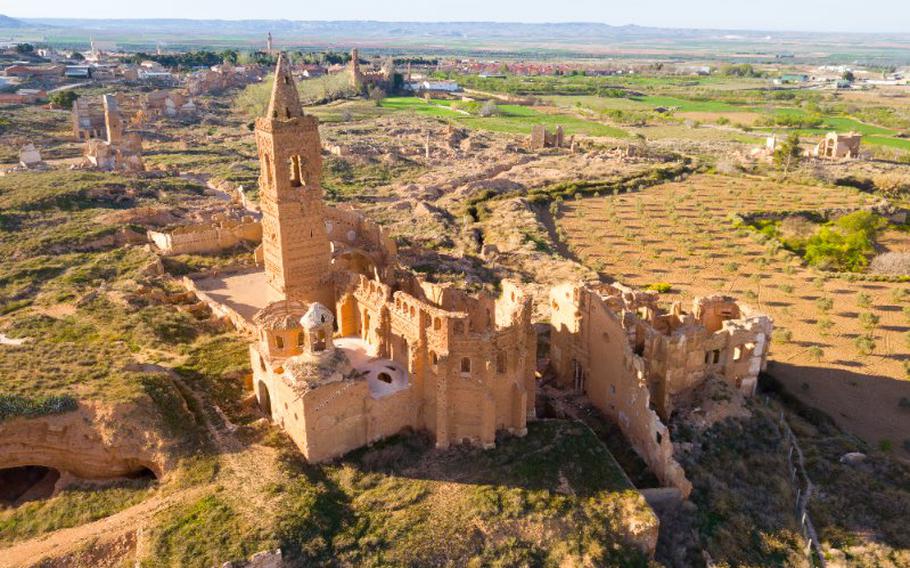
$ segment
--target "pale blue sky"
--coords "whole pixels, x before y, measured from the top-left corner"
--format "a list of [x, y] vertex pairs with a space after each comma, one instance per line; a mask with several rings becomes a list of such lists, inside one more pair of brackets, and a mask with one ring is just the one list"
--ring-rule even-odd
[[332, 0], [274, 0], [263, 2], [244, 0], [164, 0], [142, 1], [118, 0], [0, 0], [0, 13], [15, 17], [146, 18], [344, 20], [422, 21], [498, 21], [553, 22], [577, 21], [600, 22], [615, 25], [634, 24], [659, 27], [872, 32], [910, 32], [910, 0]]

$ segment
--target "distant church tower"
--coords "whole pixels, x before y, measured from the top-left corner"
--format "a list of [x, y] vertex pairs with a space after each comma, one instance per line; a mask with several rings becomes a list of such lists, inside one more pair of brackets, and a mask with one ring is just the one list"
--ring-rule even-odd
[[359, 60], [359, 50], [355, 48], [351, 51], [350, 71], [351, 75], [350, 77], [351, 87], [357, 91], [361, 91], [363, 87], [363, 78], [360, 67]]
[[268, 284], [288, 299], [309, 303], [317, 301], [334, 310], [334, 289], [329, 276], [331, 268], [331, 248], [325, 225], [320, 177], [322, 164], [320, 139], [316, 117], [303, 114], [297, 90], [288, 61], [283, 53], [279, 53], [271, 99], [266, 116], [257, 118], [255, 132], [261, 171], [259, 179], [263, 234], [263, 257]]

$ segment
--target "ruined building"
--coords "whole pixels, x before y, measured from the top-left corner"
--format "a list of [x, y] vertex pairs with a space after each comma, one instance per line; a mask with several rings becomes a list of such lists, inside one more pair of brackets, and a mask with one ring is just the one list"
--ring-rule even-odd
[[529, 140], [529, 147], [533, 150], [537, 150], [547, 148], [560, 148], [564, 147], [564, 132], [561, 125], [556, 127], [555, 131], [550, 131], [543, 125], [533, 125]]
[[127, 131], [124, 126], [122, 116], [116, 99], [114, 95], [107, 94], [102, 96], [105, 118], [106, 140], [91, 138], [85, 141], [83, 162], [85, 166], [105, 170], [117, 170], [140, 171], [144, 169], [141, 157], [141, 140], [138, 133]]
[[714, 377], [747, 396], [755, 392], [758, 374], [766, 364], [772, 325], [770, 319], [723, 295], [696, 299], [688, 312], [679, 303], [664, 311], [655, 292], [636, 291], [622, 286], [569, 283], [554, 287], [547, 298], [552, 313], [545, 350], [538, 355], [538, 335], [532, 324], [532, 298], [512, 282], [502, 281], [500, 297], [469, 294], [453, 286], [432, 284], [398, 264], [394, 243], [377, 227], [354, 210], [331, 208], [322, 202], [320, 141], [317, 118], [303, 114], [287, 60], [280, 55], [267, 115], [256, 120], [255, 135], [259, 153], [262, 243], [256, 254], [265, 268], [187, 278], [183, 281], [218, 313], [256, 337], [250, 348], [252, 386], [263, 412], [285, 429], [309, 461], [327, 460], [405, 429], [429, 431], [438, 447], [465, 442], [491, 447], [499, 430], [522, 436], [535, 413], [537, 355], [548, 359], [558, 387], [584, 395], [614, 422], [662, 483], [688, 495], [692, 487], [675, 456], [666, 421], [682, 396]]
[[862, 135], [856, 132], [844, 133], [829, 132], [825, 137], [815, 148], [813, 152], [814, 156], [819, 158], [836, 159], [854, 159], [859, 157]]
[[559, 385], [584, 395], [619, 426], [632, 446], [664, 485], [676, 487], [686, 496], [692, 490], [683, 470], [673, 457], [673, 448], [668, 429], [662, 421], [668, 419], [677, 396], [698, 386], [710, 377], [720, 378], [747, 396], [754, 394], [759, 373], [766, 367], [772, 324], [767, 316], [755, 313], [728, 297], [716, 296], [694, 300], [691, 312], [686, 313], [675, 303], [668, 314], [657, 308], [657, 293], [633, 290], [616, 284], [593, 287], [567, 283], [552, 289], [550, 294], [551, 320], [550, 357]]
[[408, 428], [431, 431], [439, 448], [464, 441], [493, 446], [498, 429], [524, 435], [528, 416], [533, 415], [536, 336], [531, 325], [531, 302], [515, 286], [505, 282], [502, 297], [472, 296], [454, 288], [427, 283], [378, 256], [359, 253], [338, 257], [329, 233], [354, 231], [335, 225], [351, 218], [331, 211], [322, 202], [320, 142], [317, 119], [302, 112], [287, 60], [280, 55], [268, 114], [255, 122], [261, 167], [262, 251], [266, 281], [272, 301], [253, 316], [258, 339], [250, 348], [254, 387], [262, 408], [285, 429], [310, 461], [325, 460]]
[[104, 110], [103, 104], [94, 104], [94, 101], [88, 97], [79, 97], [74, 101], [72, 109], [72, 114], [73, 136], [78, 140], [87, 140], [91, 138], [106, 138], [107, 134], [106, 130]]
[[374, 87], [386, 91], [393, 87], [394, 83], [395, 67], [393, 60], [389, 58], [384, 59], [378, 70], [371, 66], [366, 70], [362, 69], [360, 63], [359, 50], [355, 47], [351, 52], [351, 59], [349, 63], [350, 84], [353, 89], [359, 93], [370, 87]]

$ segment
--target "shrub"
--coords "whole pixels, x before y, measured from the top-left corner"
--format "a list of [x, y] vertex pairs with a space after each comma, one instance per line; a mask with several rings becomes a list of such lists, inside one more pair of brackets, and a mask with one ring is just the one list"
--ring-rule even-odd
[[789, 343], [792, 339], [792, 331], [782, 328], [776, 328], [772, 333], [772, 339], [776, 342], [785, 343]]
[[876, 188], [884, 197], [893, 199], [896, 198], [900, 199], [910, 195], [910, 176], [894, 173], [884, 173], [873, 177], [873, 182]]
[[816, 300], [816, 306], [819, 312], [824, 313], [830, 312], [833, 307], [833, 299], [825, 297], [821, 297]]
[[860, 307], [866, 308], [871, 307], [872, 303], [871, 297], [865, 293], [858, 293], [856, 300], [856, 305]]
[[814, 345], [809, 348], [808, 353], [811, 358], [817, 362], [820, 362], [824, 355], [824, 352], [822, 348], [816, 345]]
[[667, 293], [671, 291], [672, 287], [671, 283], [663, 282], [656, 282], [658, 283], [653, 283], [647, 286], [645, 289], [655, 291], [661, 293]]
[[805, 249], [805, 260], [811, 266], [823, 269], [852, 272], [859, 272], [866, 268], [868, 261], [867, 255], [873, 251], [873, 242], [871, 236], [864, 232], [854, 231], [846, 231], [841, 228], [833, 226], [822, 226], [817, 233], [808, 239]]
[[873, 330], [879, 324], [880, 318], [879, 316], [873, 313], [869, 312], [864, 312], [859, 315], [859, 320], [862, 327], [868, 331]]
[[10, 418], [20, 416], [29, 417], [61, 413], [75, 410], [78, 406], [77, 401], [69, 395], [52, 396], [33, 398], [17, 395], [5, 395], [0, 395], [0, 421]]
[[860, 355], [867, 356], [872, 354], [876, 348], [876, 344], [873, 337], [869, 335], [863, 335], [855, 337], [854, 341], [854, 345]]

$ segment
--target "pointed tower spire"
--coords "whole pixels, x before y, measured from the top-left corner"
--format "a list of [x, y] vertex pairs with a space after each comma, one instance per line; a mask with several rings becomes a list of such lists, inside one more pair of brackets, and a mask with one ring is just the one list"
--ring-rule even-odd
[[283, 53], [279, 53], [276, 67], [275, 76], [267, 118], [285, 120], [303, 116], [298, 92], [291, 71], [289, 62]]

